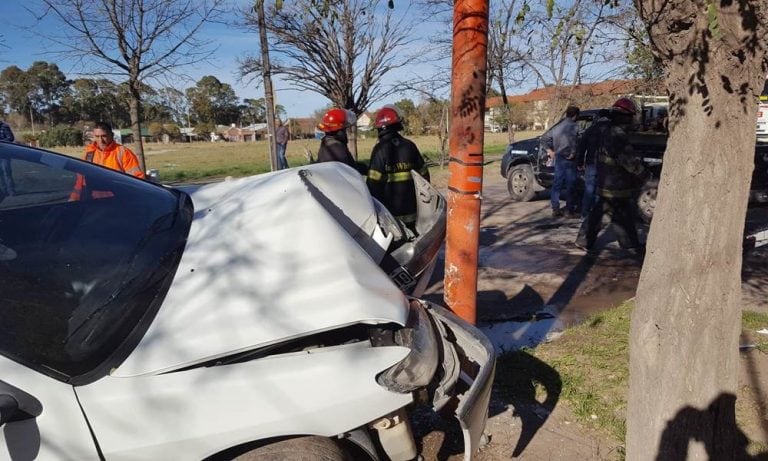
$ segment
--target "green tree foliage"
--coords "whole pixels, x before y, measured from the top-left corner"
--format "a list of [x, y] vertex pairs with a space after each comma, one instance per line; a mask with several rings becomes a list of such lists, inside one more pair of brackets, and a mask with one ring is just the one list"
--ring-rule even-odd
[[106, 79], [94, 79], [82, 78], [72, 81], [69, 90], [62, 98], [62, 122], [73, 124], [82, 121], [92, 122], [105, 121], [116, 127], [130, 125], [130, 116], [125, 98], [118, 85]]
[[161, 140], [163, 134], [166, 134], [163, 124], [159, 122], [151, 122], [148, 127], [149, 133], [153, 140], [157, 142]]
[[240, 113], [238, 106], [238, 99], [235, 92], [229, 84], [223, 83], [213, 76], [203, 76], [196, 84], [195, 87], [187, 89], [186, 94], [191, 106], [191, 113], [194, 121], [214, 124], [227, 124], [234, 123], [238, 120]]
[[215, 132], [215, 125], [211, 123], [205, 122], [200, 122], [195, 127], [195, 133], [202, 139], [206, 140], [210, 140], [210, 133]]
[[189, 101], [184, 92], [172, 87], [165, 87], [157, 90], [157, 96], [160, 102], [166, 109], [176, 124], [183, 126], [189, 126]]
[[526, 129], [529, 128], [532, 123], [531, 113], [535, 111], [535, 109], [532, 103], [510, 103], [507, 110], [501, 110], [494, 118], [494, 123], [506, 130], [509, 125], [513, 125], [516, 130]]
[[57, 125], [40, 134], [38, 138], [41, 147], [50, 148], [60, 146], [83, 146], [83, 131], [64, 125]]
[[32, 90], [30, 96], [30, 98], [36, 112], [46, 117], [49, 127], [53, 124], [55, 116], [61, 108], [60, 104], [63, 97], [69, 90], [69, 84], [64, 73], [60, 70], [56, 64], [42, 61], [35, 61], [26, 72]]
[[7, 109], [24, 115], [25, 117], [29, 116], [31, 104], [31, 98], [33, 91], [33, 86], [26, 72], [18, 67], [14, 65], [6, 68], [0, 73], [0, 90], [3, 96], [3, 101]]
[[150, 123], [148, 129], [149, 132], [154, 141], [159, 142], [163, 141], [163, 136], [166, 135], [172, 140], [176, 140], [180, 138], [181, 130], [179, 126], [173, 123], [163, 123], [155, 121]]
[[249, 124], [262, 123], [266, 122], [266, 107], [264, 98], [253, 99], [245, 98], [242, 104], [238, 106], [240, 112], [241, 122], [244, 124]]

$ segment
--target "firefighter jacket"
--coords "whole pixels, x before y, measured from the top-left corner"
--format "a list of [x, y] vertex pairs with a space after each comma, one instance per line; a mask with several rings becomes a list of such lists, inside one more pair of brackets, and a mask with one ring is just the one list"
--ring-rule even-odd
[[603, 138], [597, 151], [597, 191], [600, 196], [608, 198], [629, 198], [636, 194], [647, 174], [645, 167], [640, 158], [634, 155], [633, 148], [629, 145], [627, 133], [619, 125], [611, 125]]
[[423, 158], [415, 144], [409, 140], [404, 138], [395, 130], [384, 130], [379, 136], [379, 142], [373, 147], [368, 174], [367, 183], [371, 194], [377, 199], [395, 216], [406, 223], [414, 223], [416, 219], [416, 206], [415, 185], [410, 171], [415, 170], [429, 181], [429, 173]]
[[346, 164], [353, 168], [357, 169], [357, 165], [348, 148], [346, 134], [343, 130], [335, 132], [328, 133], [322, 138], [318, 152], [317, 163], [321, 162], [338, 161]]
[[[98, 148], [97, 143], [92, 143], [86, 147], [84, 160], [93, 163], [143, 179], [145, 178], [145, 174], [141, 169], [138, 159], [134, 153], [129, 149], [113, 141], [102, 150]], [[76, 181], [73, 191], [70, 196], [70, 200], [80, 200], [83, 191], [85, 187], [85, 180], [82, 175], [78, 175]], [[94, 191], [94, 195], [98, 192]]]
[[577, 165], [581, 166], [596, 165], [598, 154], [603, 138], [605, 138], [610, 128], [610, 119], [606, 117], [601, 117], [596, 120], [587, 128], [579, 139], [577, 150]]

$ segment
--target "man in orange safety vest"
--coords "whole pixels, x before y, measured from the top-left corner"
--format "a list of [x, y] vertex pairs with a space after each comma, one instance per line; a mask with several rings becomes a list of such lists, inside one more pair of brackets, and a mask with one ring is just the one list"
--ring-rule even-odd
[[[141, 179], [145, 179], [145, 174], [142, 170], [137, 157], [131, 150], [115, 142], [112, 128], [108, 123], [102, 122], [97, 122], [92, 132], [93, 142], [86, 147], [85, 151], [84, 160], [96, 164], [137, 177]], [[83, 176], [78, 175], [74, 189], [70, 196], [70, 200], [80, 200], [85, 185]]]

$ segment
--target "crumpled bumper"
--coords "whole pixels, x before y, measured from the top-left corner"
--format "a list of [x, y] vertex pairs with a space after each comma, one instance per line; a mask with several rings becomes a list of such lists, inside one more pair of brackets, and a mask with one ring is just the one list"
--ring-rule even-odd
[[470, 460], [479, 447], [487, 420], [491, 390], [495, 373], [495, 353], [492, 345], [485, 335], [476, 328], [441, 306], [424, 301], [420, 301], [432, 320], [439, 338], [442, 375], [435, 387], [432, 401], [435, 411], [455, 407], [454, 413], [463, 430], [465, 449], [465, 460]]

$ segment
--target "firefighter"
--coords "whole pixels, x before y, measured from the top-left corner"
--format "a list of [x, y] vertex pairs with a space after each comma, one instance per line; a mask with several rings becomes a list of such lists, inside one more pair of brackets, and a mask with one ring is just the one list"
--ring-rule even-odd
[[321, 162], [338, 161], [348, 165], [353, 168], [358, 169], [357, 165], [347, 146], [348, 139], [346, 129], [355, 124], [356, 120], [354, 113], [348, 110], [337, 108], [332, 108], [325, 113], [318, 127], [324, 134], [318, 152], [317, 163]]
[[596, 187], [597, 199], [588, 216], [581, 224], [576, 242], [576, 246], [587, 251], [588, 254], [593, 254], [596, 240], [601, 227], [602, 218], [605, 214], [609, 215], [621, 248], [634, 251], [641, 257], [644, 253], [644, 246], [640, 243], [634, 221], [635, 213], [634, 201], [638, 190], [647, 172], [641, 160], [634, 155], [628, 140], [627, 132], [632, 129], [637, 108], [634, 102], [627, 98], [620, 98], [613, 105], [610, 112], [611, 124], [597, 147], [597, 172]]
[[378, 131], [378, 141], [373, 149], [368, 172], [367, 183], [371, 194], [386, 206], [388, 210], [410, 228], [415, 230], [417, 208], [414, 181], [411, 175], [411, 170], [415, 170], [429, 181], [429, 172], [422, 156], [414, 143], [400, 135], [399, 131], [403, 130], [402, 119], [396, 107], [387, 104], [377, 112], [374, 123]]

